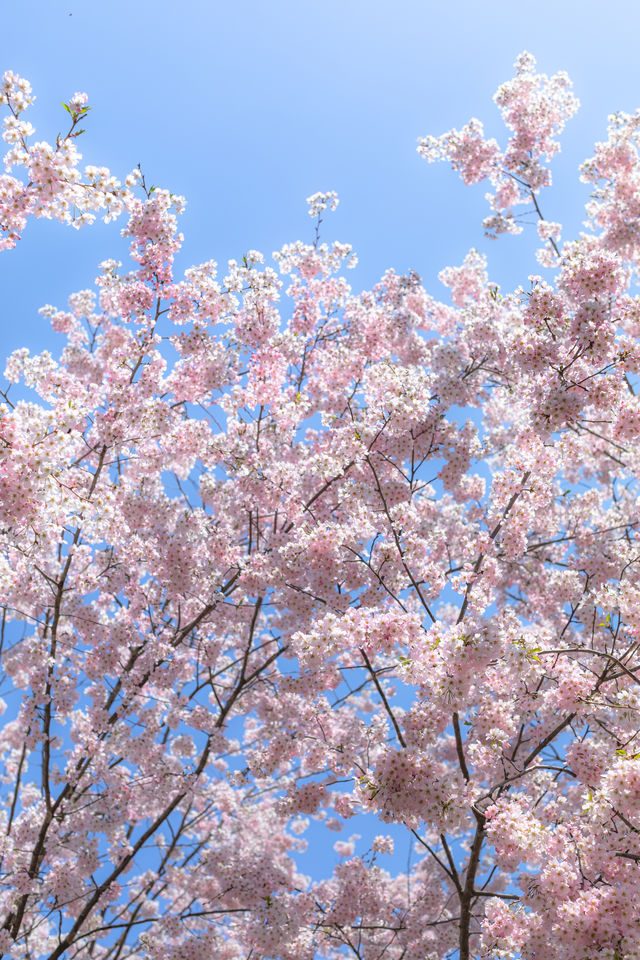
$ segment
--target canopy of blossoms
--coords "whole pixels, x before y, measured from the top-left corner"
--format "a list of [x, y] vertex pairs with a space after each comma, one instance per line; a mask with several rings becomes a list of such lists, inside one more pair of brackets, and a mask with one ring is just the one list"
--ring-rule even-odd
[[[477, 251], [439, 275], [449, 292], [444, 303], [427, 294], [418, 275], [387, 272], [372, 290], [355, 294], [343, 272], [356, 261], [348, 244], [324, 242], [319, 227], [338, 199], [330, 192], [309, 198], [316, 241], [286, 245], [268, 264], [256, 250], [219, 272], [212, 261], [173, 276], [183, 198], [147, 186], [138, 170], [121, 183], [104, 168], [81, 168], [76, 139], [89, 109], [83, 93], [68, 101], [69, 132], [52, 144], [36, 141], [23, 113], [32, 99], [29, 83], [8, 72], [1, 83], [7, 172], [0, 176], [0, 247], [13, 247], [31, 216], [77, 225], [122, 216], [133, 262], [104, 261], [94, 286], [41, 313], [67, 341], [59, 358], [18, 349], [7, 361], [6, 376], [20, 391], [5, 391], [0, 409], [0, 590], [4, 719], [0, 748], [0, 953], [21, 960], [338, 960], [526, 959], [547, 960], [640, 959], [640, 399], [640, 297], [635, 293], [640, 256], [640, 115], [618, 114], [580, 173], [591, 189], [586, 233], [563, 243], [560, 224], [543, 219], [540, 199], [563, 126], [578, 108], [567, 75], [541, 76], [527, 53], [495, 97], [507, 128], [506, 146], [485, 138], [480, 122], [419, 143], [426, 160], [447, 159], [467, 184], [490, 181], [488, 232], [518, 232], [521, 207], [538, 216], [539, 262], [513, 293], [498, 289]], [[340, 856], [332, 876], [304, 876], [319, 830]], [[406, 870], [390, 869], [393, 840], [403, 835], [413, 854]], [[372, 841], [339, 838], [364, 816], [373, 823]]]

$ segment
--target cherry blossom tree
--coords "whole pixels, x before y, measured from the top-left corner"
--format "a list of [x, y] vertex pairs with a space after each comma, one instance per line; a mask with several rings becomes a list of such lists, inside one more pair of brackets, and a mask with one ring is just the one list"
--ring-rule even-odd
[[[122, 184], [103, 168], [80, 170], [76, 139], [89, 107], [83, 94], [68, 101], [70, 131], [53, 145], [32, 142], [29, 84], [9, 72], [2, 83], [8, 173], [0, 178], [2, 247], [14, 246], [31, 215], [82, 226], [96, 216], [124, 216], [134, 268], [102, 262], [95, 287], [70, 296], [68, 308], [41, 311], [67, 342], [59, 359], [18, 349], [7, 361], [6, 378], [22, 392], [5, 391], [0, 413], [0, 591], [5, 717], [1, 745], [0, 940], [3, 956], [25, 960], [250, 960], [505, 958], [635, 960], [640, 957], [640, 503], [639, 297], [634, 291], [640, 259], [640, 115], [617, 114], [580, 175], [590, 186], [587, 232], [568, 242], [540, 209], [558, 136], [577, 107], [567, 75], [542, 76], [526, 53], [495, 97], [508, 131], [506, 147], [485, 138], [479, 121], [419, 144], [425, 159], [447, 159], [467, 184], [490, 181], [488, 232], [519, 232], [522, 208], [538, 218], [539, 264], [514, 292], [501, 292], [477, 251], [441, 273], [449, 301], [434, 300], [417, 275], [388, 272], [371, 291], [354, 294], [343, 272], [356, 262], [349, 245], [323, 241], [320, 226], [338, 198], [326, 192], [309, 198], [316, 235], [275, 252], [271, 265], [253, 250], [218, 274], [212, 261], [173, 276], [182, 199], [132, 173]], [[329, 843], [364, 817], [373, 824], [372, 840], [337, 839], [334, 874], [309, 879], [299, 865], [308, 840], [323, 830]], [[389, 857], [399, 835], [413, 854], [406, 871], [391, 871]]]

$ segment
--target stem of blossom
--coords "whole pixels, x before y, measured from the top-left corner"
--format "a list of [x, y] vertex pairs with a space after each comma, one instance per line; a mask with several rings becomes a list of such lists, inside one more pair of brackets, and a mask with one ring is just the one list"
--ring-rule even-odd
[[[20, 789], [23, 766], [26, 755], [26, 744], [23, 744], [21, 755], [17, 770], [13, 795], [7, 824], [5, 832], [5, 836], [9, 836], [10, 834]], [[4, 859], [4, 852], [0, 859], [0, 872]]]
[[[350, 461], [341, 471], [341, 472], [324, 483], [322, 487], [304, 504], [305, 511], [309, 509], [312, 504], [336, 481], [343, 478], [354, 465], [356, 461]], [[284, 526], [282, 532], [287, 533], [291, 531], [295, 525], [293, 521], [288, 521]]]
[[[502, 516], [488, 537], [494, 541], [499, 532], [504, 521], [513, 507], [518, 498], [521, 494], [531, 474], [531, 471], [526, 471], [522, 479], [520, 489], [513, 494], [505, 508]], [[460, 611], [458, 616], [457, 623], [461, 623], [466, 613], [470, 596], [473, 586], [473, 578], [467, 584]], [[481, 552], [478, 556], [474, 564], [472, 572], [474, 578], [480, 571], [483, 559], [483, 555]]]
[[458, 872], [449, 846], [445, 835], [441, 833], [440, 837], [442, 845], [446, 855], [454, 882], [459, 893], [462, 893]]
[[570, 713], [554, 728], [548, 736], [544, 738], [538, 746], [532, 750], [525, 760], [523, 766], [526, 768], [545, 747], [549, 745], [562, 730], [572, 722], [576, 715], [575, 713]]
[[404, 551], [390, 514], [384, 493], [381, 486], [377, 473], [372, 463], [371, 459], [368, 455], [365, 459], [373, 474], [378, 492], [380, 496], [387, 519], [397, 548], [401, 563], [411, 583], [415, 590], [422, 605], [433, 623], [437, 622], [434, 616], [422, 594], [419, 585], [415, 579], [404, 558]]
[[393, 724], [397, 738], [403, 748], [406, 748], [406, 743], [399, 725], [389, 703], [375, 671], [364, 649], [360, 647], [360, 651], [383, 703], [386, 711]]
[[458, 874], [454, 864], [451, 865], [451, 869], [449, 869], [432, 848], [418, 833], [415, 829], [411, 829], [412, 833], [420, 843], [427, 850], [443, 871], [451, 880], [454, 884], [459, 895], [462, 895], [462, 887], [461, 887]]
[[[531, 197], [536, 211], [541, 221], [545, 220], [544, 216], [538, 203], [537, 198], [533, 190], [534, 189], [529, 188]], [[558, 258], [561, 259], [561, 255], [559, 249], [555, 240], [551, 236], [548, 242], [552, 247]]]
[[[640, 678], [630, 670], [616, 657], [606, 652], [593, 649], [583, 648], [565, 648], [563, 649], [538, 651], [537, 656], [552, 655], [564, 655], [572, 653], [588, 654], [603, 657], [616, 664], [624, 674], [628, 676], [635, 684], [640, 684]], [[609, 678], [614, 680], [614, 677]]]

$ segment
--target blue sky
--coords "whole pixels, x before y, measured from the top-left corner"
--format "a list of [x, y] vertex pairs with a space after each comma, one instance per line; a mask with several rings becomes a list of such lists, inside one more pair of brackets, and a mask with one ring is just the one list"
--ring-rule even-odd
[[[3, 3], [0, 64], [30, 78], [38, 99], [30, 113], [39, 138], [52, 140], [65, 123], [60, 102], [77, 90], [87, 90], [93, 110], [80, 145], [87, 162], [103, 163], [122, 176], [140, 161], [149, 181], [185, 195], [190, 203], [182, 222], [186, 240], [181, 266], [214, 258], [222, 264], [253, 247], [269, 254], [285, 242], [313, 237], [304, 198], [317, 190], [337, 189], [342, 205], [324, 226], [324, 238], [353, 243], [361, 261], [349, 278], [358, 290], [372, 285], [387, 267], [418, 270], [429, 292], [447, 295], [436, 279], [442, 266], [459, 263], [471, 246], [489, 250], [491, 278], [512, 287], [539, 270], [531, 254], [536, 245], [534, 236], [485, 241], [479, 224], [486, 212], [484, 185], [466, 189], [445, 165], [428, 165], [416, 155], [416, 137], [446, 130], [478, 115], [490, 134], [502, 135], [501, 122], [491, 97], [498, 84], [509, 77], [515, 55], [527, 48], [545, 72], [567, 69], [583, 106], [564, 134], [563, 153], [554, 166], [555, 186], [542, 200], [546, 218], [566, 223], [565, 237], [580, 228], [586, 187], [577, 183], [576, 166], [605, 134], [607, 113], [640, 107], [640, 71], [636, 70], [640, 6], [633, 0], [612, 0], [605, 6], [592, 0], [540, 0], [533, 6], [498, 0], [396, 0], [392, 3], [379, 0], [225, 0], [126, 0], [100, 4], [84, 0], [33, 0], [28, 4]], [[123, 249], [118, 224], [79, 233], [45, 222], [30, 224], [18, 249], [1, 257], [3, 355], [19, 346], [59, 348], [36, 309], [44, 303], [65, 304], [69, 293], [92, 285], [97, 262]]]

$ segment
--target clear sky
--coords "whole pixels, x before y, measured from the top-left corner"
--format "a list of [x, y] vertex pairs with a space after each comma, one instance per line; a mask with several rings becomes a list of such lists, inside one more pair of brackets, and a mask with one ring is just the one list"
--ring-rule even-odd
[[[477, 116], [490, 134], [502, 139], [503, 128], [491, 98], [498, 84], [512, 76], [512, 64], [519, 51], [530, 50], [544, 72], [568, 71], [583, 106], [565, 132], [562, 155], [554, 165], [554, 187], [541, 199], [546, 218], [565, 222], [565, 239], [580, 228], [587, 188], [577, 182], [577, 164], [590, 155], [594, 141], [604, 138], [608, 113], [640, 107], [639, 0], [537, 0], [533, 5], [503, 0], [167, 0], [0, 0], [0, 72], [10, 68], [30, 79], [38, 100], [29, 113], [39, 139], [53, 140], [67, 119], [59, 103], [78, 91], [87, 91], [93, 108], [79, 145], [87, 162], [105, 164], [122, 177], [140, 162], [148, 181], [188, 197], [182, 228], [187, 235], [181, 267], [213, 258], [223, 264], [253, 248], [269, 254], [287, 241], [313, 239], [313, 225], [306, 212], [305, 197], [318, 190], [337, 190], [342, 204], [323, 227], [325, 239], [352, 243], [360, 258], [359, 268], [347, 276], [358, 290], [372, 285], [388, 267], [418, 270], [429, 293], [446, 296], [436, 277], [445, 265], [460, 263], [472, 245], [488, 252], [490, 276], [505, 286], [515, 286], [540, 269], [531, 254], [538, 244], [534, 235], [485, 241], [480, 223], [487, 212], [483, 186], [467, 189], [447, 167], [427, 165], [415, 151], [418, 136], [437, 134]], [[52, 222], [30, 223], [17, 249], [0, 257], [2, 355], [20, 346], [57, 352], [60, 346], [36, 310], [47, 302], [63, 307], [70, 292], [92, 286], [98, 261], [124, 251], [118, 224], [76, 232]]]
[[[576, 167], [605, 133], [607, 113], [640, 107], [640, 71], [637, 64], [640, 5], [636, 0], [538, 0], [534, 5], [502, 0], [211, 0], [33, 0], [1, 2], [0, 69], [13, 69], [31, 80], [38, 100], [30, 113], [39, 138], [53, 140], [66, 119], [59, 102], [79, 90], [88, 91], [93, 110], [80, 144], [87, 162], [103, 163], [122, 176], [140, 161], [149, 181], [185, 195], [190, 203], [182, 222], [186, 240], [181, 266], [213, 258], [222, 263], [254, 247], [268, 254], [285, 242], [313, 236], [304, 198], [317, 190], [337, 189], [342, 205], [324, 227], [324, 238], [353, 243], [361, 263], [349, 277], [358, 290], [374, 283], [387, 267], [418, 270], [429, 292], [439, 295], [438, 270], [459, 263], [472, 245], [489, 251], [491, 279], [514, 286], [539, 269], [531, 257], [535, 237], [484, 241], [480, 223], [485, 214], [484, 185], [466, 189], [446, 166], [428, 165], [415, 153], [416, 138], [480, 117], [489, 133], [501, 136], [501, 123], [491, 97], [498, 84], [510, 77], [515, 55], [528, 48], [544, 71], [568, 70], [583, 108], [564, 133], [563, 154], [554, 167], [556, 187], [543, 198], [544, 215], [579, 230], [586, 188], [577, 184]], [[118, 224], [77, 233], [52, 223], [31, 223], [17, 251], [1, 257], [3, 355], [20, 345], [57, 348], [37, 310], [44, 302], [64, 306], [69, 292], [92, 285], [96, 263], [122, 248]]]

